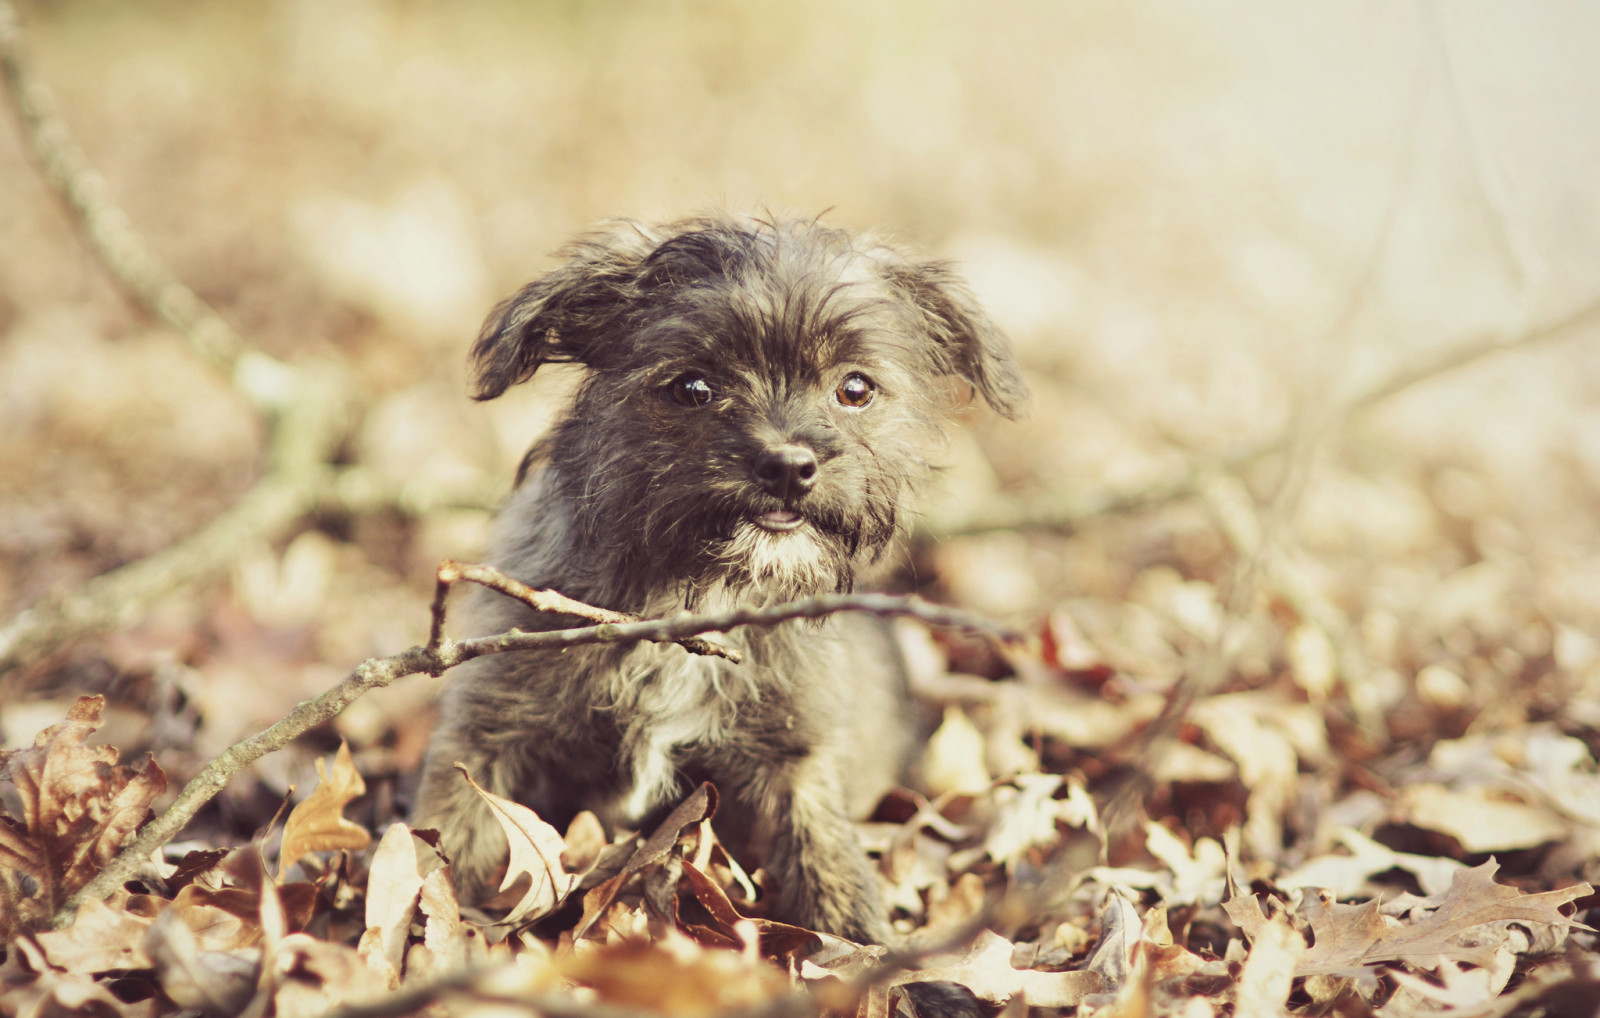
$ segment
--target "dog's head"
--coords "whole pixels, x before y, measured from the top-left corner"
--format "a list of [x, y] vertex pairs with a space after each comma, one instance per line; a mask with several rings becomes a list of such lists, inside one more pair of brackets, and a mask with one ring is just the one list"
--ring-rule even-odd
[[929, 472], [923, 451], [938, 434], [942, 379], [964, 382], [1008, 418], [1023, 413], [1027, 393], [1006, 340], [946, 267], [811, 221], [778, 222], [717, 216], [654, 227], [624, 221], [578, 239], [564, 251], [567, 261], [494, 309], [473, 351], [477, 399], [492, 399], [548, 362], [577, 361], [589, 369], [571, 410], [542, 449], [569, 501], [578, 539], [592, 549], [611, 549], [638, 597], [676, 587], [690, 597], [721, 583], [744, 597], [785, 598], [850, 587], [856, 566], [879, 555], [894, 536], [901, 498]]

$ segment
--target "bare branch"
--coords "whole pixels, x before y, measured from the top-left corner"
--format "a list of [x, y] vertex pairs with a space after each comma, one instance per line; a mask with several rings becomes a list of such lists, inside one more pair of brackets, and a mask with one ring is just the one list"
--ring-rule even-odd
[[133, 624], [171, 592], [223, 571], [251, 541], [280, 538], [333, 487], [329, 459], [343, 436], [349, 401], [348, 386], [325, 375], [290, 367], [253, 348], [160, 260], [112, 197], [105, 180], [92, 167], [56, 109], [54, 96], [33, 72], [16, 10], [9, 0], [0, 0], [0, 71], [46, 181], [56, 191], [105, 270], [134, 303], [178, 331], [197, 354], [228, 374], [235, 388], [258, 409], [268, 413], [271, 428], [264, 474], [248, 494], [193, 536], [162, 551], [92, 579], [76, 590], [35, 604], [0, 627], [0, 674], [27, 664], [72, 641], [92, 633]]
[[338, 714], [364, 693], [416, 673], [437, 675], [464, 662], [489, 654], [604, 644], [648, 642], [677, 642], [696, 652], [727, 655], [705, 640], [706, 649], [696, 650], [692, 638], [751, 625], [770, 626], [797, 619], [813, 619], [848, 611], [913, 618], [933, 626], [957, 627], [1014, 643], [1023, 637], [980, 615], [928, 603], [918, 598], [877, 594], [821, 596], [763, 608], [748, 608], [710, 615], [681, 614], [666, 619], [611, 622], [580, 628], [528, 633], [516, 630], [489, 637], [457, 641], [444, 635], [445, 597], [451, 584], [463, 580], [510, 590], [520, 587], [534, 606], [547, 605], [543, 610], [586, 617], [616, 615], [547, 591], [531, 590], [489, 567], [446, 562], [439, 569], [429, 642], [391, 656], [366, 660], [334, 687], [300, 704], [275, 724], [225, 750], [188, 782], [170, 807], [155, 819], [56, 916], [57, 927], [69, 923], [82, 901], [106, 897], [133, 875], [152, 854], [181, 831], [205, 803], [218, 794], [241, 769]]
[[1426, 18], [1443, 67], [1452, 109], [1466, 138], [1476, 193], [1491, 223], [1493, 239], [1516, 279], [1517, 289], [1526, 291], [1534, 277], [1537, 257], [1524, 231], [1517, 228], [1510, 211], [1510, 198], [1505, 184], [1504, 175], [1489, 146], [1482, 120], [1466, 95], [1445, 17], [1437, 0], [1429, 0], [1424, 5]]
[[[464, 564], [448, 560], [439, 566], [439, 583], [433, 608], [433, 631], [430, 640], [435, 643], [441, 636], [444, 617], [443, 598], [451, 583], [462, 580], [478, 584], [513, 598], [540, 612], [575, 616], [601, 625], [644, 621], [641, 616], [598, 608], [577, 601], [551, 590], [534, 589], [488, 565]], [[738, 664], [743, 659], [737, 650], [696, 636], [683, 636], [675, 641], [694, 654], [722, 657]]]
[[230, 372], [248, 344], [203, 300], [169, 271], [111, 196], [105, 179], [91, 166], [59, 113], [51, 90], [35, 76], [22, 37], [18, 16], [10, 0], [0, 0], [0, 68], [46, 179], [67, 206], [84, 235], [117, 284], [139, 305], [147, 308], [179, 332], [199, 355]]
[[333, 474], [325, 461], [344, 433], [349, 408], [336, 386], [302, 384], [302, 396], [277, 420], [268, 449], [269, 470], [240, 500], [193, 535], [168, 548], [91, 579], [75, 590], [34, 604], [0, 626], [0, 674], [27, 665], [87, 635], [136, 624], [156, 604], [179, 589], [224, 572], [250, 542], [275, 540], [287, 532], [318, 503]]
[[[924, 532], [917, 537], [928, 539], [1010, 530], [1050, 531], [1069, 534], [1100, 519], [1152, 510], [1197, 494], [1203, 478], [1215, 470], [1233, 472], [1265, 458], [1285, 451], [1293, 440], [1296, 428], [1292, 425], [1276, 436], [1219, 454], [1206, 465], [1193, 464], [1157, 482], [1119, 491], [1103, 491], [1084, 498], [1052, 496], [1027, 500], [1000, 500], [974, 511], [966, 520], [933, 534]], [[1600, 298], [1596, 298], [1555, 319], [1521, 331], [1491, 330], [1440, 350], [1430, 351], [1398, 366], [1384, 376], [1346, 396], [1336, 415], [1346, 421], [1409, 389], [1493, 355], [1571, 338], [1600, 323]]]

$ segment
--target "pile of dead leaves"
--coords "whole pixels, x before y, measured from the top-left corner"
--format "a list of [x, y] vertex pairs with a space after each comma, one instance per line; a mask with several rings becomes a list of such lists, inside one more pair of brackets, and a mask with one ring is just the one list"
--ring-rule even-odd
[[[1029, 772], [929, 800], [907, 795], [885, 807], [905, 815], [867, 826], [912, 949], [894, 954], [763, 918], [760, 871], [748, 875], [715, 839], [716, 790], [702, 785], [653, 832], [607, 841], [594, 817], [582, 814], [563, 835], [526, 808], [483, 792], [512, 844], [505, 879], [493, 915], [460, 908], [432, 836], [394, 823], [376, 840], [342, 814], [365, 786], [343, 747], [271, 841], [156, 860], [108, 901], [84, 901], [70, 924], [50, 928], [71, 895], [131, 837], [166, 782], [155, 762], [118, 767], [114, 749], [86, 745], [100, 724], [101, 698], [84, 697], [31, 747], [3, 758], [21, 808], [0, 825], [6, 959], [0, 970], [0, 1009], [9, 1014], [232, 1015], [558, 1013], [695, 1015], [912, 1012], [908, 982], [959, 983], [970, 1013], [1021, 1005], [1077, 1009], [1078, 1014], [1276, 1015], [1280, 1013], [1485, 1016], [1527, 1013], [1600, 997], [1593, 933], [1561, 909], [1592, 893], [1585, 883], [1532, 894], [1496, 881], [1494, 861], [1470, 867], [1449, 858], [1398, 853], [1349, 829], [1342, 850], [1285, 873], [1258, 872], [1246, 888], [1221, 843], [1148, 824], [1143, 835], [1148, 867], [1097, 865], [1107, 846], [1094, 805], [1077, 779]], [[955, 772], [984, 736], [955, 709], [934, 740], [929, 762]], [[1369, 898], [1376, 875], [1405, 872], [1421, 892]], [[1593, 806], [1592, 783], [1569, 791], [1571, 807]]]

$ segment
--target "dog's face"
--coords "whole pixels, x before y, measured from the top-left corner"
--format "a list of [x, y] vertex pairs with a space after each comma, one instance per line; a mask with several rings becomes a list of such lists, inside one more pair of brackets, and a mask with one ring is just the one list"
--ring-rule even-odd
[[942, 378], [965, 381], [1008, 417], [1022, 411], [1026, 392], [1005, 340], [942, 264], [912, 262], [896, 251], [808, 221], [784, 223], [717, 217], [654, 228], [627, 222], [583, 238], [567, 249], [568, 262], [524, 289], [492, 313], [474, 351], [478, 399], [493, 398], [549, 361], [579, 361], [590, 369], [571, 410], [541, 449], [568, 497], [578, 541], [612, 552], [632, 598], [647, 598], [672, 588], [690, 599], [721, 585], [742, 599], [780, 599], [851, 587], [856, 567], [883, 552], [896, 530], [902, 498], [929, 472], [923, 451], [937, 438]]

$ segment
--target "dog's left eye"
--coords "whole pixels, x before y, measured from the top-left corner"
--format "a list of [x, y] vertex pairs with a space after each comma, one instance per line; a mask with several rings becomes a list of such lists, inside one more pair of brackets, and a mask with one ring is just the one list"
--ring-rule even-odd
[[853, 373], [843, 380], [835, 392], [836, 401], [844, 406], [859, 409], [871, 402], [875, 394], [875, 389], [871, 381], [861, 374]]
[[668, 392], [673, 402], [683, 407], [698, 407], [708, 405], [713, 399], [713, 390], [704, 377], [694, 374], [685, 374], [674, 379], [668, 386]]

